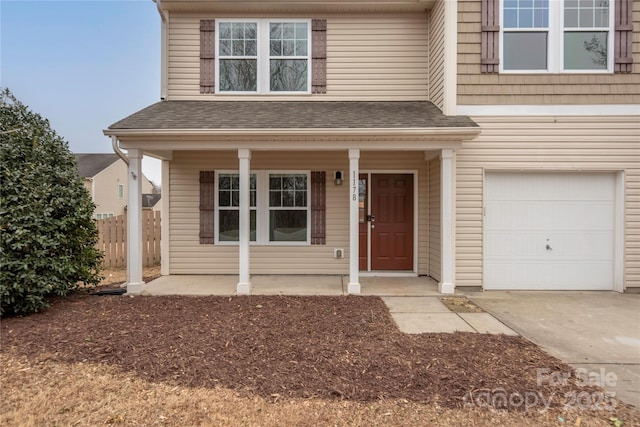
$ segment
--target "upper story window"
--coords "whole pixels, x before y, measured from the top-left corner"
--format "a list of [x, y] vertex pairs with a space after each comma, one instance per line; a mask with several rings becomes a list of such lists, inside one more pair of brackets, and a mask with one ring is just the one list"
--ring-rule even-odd
[[502, 15], [502, 71], [511, 72], [613, 72], [613, 12], [610, 0], [503, 0]]
[[264, 93], [311, 93], [311, 20], [270, 20], [263, 19], [259, 20], [217, 20], [216, 39], [216, 93], [243, 93], [247, 94]]

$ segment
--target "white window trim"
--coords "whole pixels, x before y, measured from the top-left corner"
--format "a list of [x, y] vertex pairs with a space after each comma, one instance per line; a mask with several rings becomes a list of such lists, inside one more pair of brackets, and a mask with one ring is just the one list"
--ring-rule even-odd
[[[500, 27], [499, 56], [501, 60], [499, 65], [501, 74], [548, 74], [552, 73], [575, 74], [612, 74], [614, 70], [615, 5], [615, 0], [609, 0], [609, 27], [605, 30], [599, 27], [589, 28], [582, 28], [564, 27], [564, 0], [549, 0], [549, 28], [512, 28], [506, 29], [503, 23]], [[564, 70], [564, 31], [575, 31], [583, 32], [593, 31], [598, 32], [608, 31], [607, 42], [607, 69], [579, 70]], [[514, 70], [504, 69], [504, 32], [547, 32], [548, 36], [547, 57], [547, 70]], [[500, 1], [500, 22], [504, 23], [504, 0]]]
[[[311, 245], [311, 203], [312, 197], [311, 174], [309, 170], [251, 170], [250, 173], [256, 175], [256, 207], [251, 209], [256, 209], [256, 241], [250, 241], [250, 245], [255, 246], [307, 246]], [[269, 213], [271, 208], [269, 205], [269, 174], [298, 174], [307, 176], [307, 237], [306, 241], [269, 241], [269, 223], [270, 217]], [[215, 202], [214, 219], [214, 241], [216, 245], [227, 246], [238, 246], [240, 242], [234, 241], [224, 241], [219, 240], [219, 214], [220, 210], [219, 197], [219, 175], [230, 174], [239, 174], [239, 170], [221, 170], [215, 172]]]
[[[298, 95], [311, 94], [312, 86], [312, 27], [311, 19], [278, 18], [260, 19], [224, 18], [215, 21], [215, 93], [222, 95], [254, 95], [258, 94], [277, 95]], [[220, 80], [219, 72], [220, 68], [219, 37], [220, 33], [219, 24], [228, 22], [236, 22], [257, 23], [257, 87], [256, 91], [221, 91], [219, 86]], [[307, 23], [307, 91], [270, 91], [270, 23], [281, 22]], [[288, 59], [291, 57], [282, 57]]]

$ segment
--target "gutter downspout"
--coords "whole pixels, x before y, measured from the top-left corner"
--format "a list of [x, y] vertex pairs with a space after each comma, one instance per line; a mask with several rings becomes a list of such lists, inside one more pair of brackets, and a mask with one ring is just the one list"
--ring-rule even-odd
[[169, 12], [162, 8], [162, 0], [152, 0], [156, 3], [158, 11], [161, 17], [161, 88], [161, 100], [166, 100], [167, 96], [168, 78], [167, 79], [168, 59], [167, 51], [168, 39], [168, 33], [167, 28], [169, 20]]
[[112, 148], [115, 154], [128, 166], [129, 164], [129, 160], [127, 156], [122, 152], [118, 145], [118, 141], [116, 136], [111, 136], [112, 142]]

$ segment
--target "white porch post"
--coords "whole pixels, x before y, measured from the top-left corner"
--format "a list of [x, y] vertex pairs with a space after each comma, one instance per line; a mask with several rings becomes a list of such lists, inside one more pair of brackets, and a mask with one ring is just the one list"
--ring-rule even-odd
[[443, 149], [440, 154], [441, 164], [441, 251], [441, 280], [439, 284], [439, 292], [445, 294], [450, 294], [454, 293], [455, 287], [455, 280], [454, 263], [455, 255], [454, 250], [455, 228], [455, 196], [454, 175], [454, 165], [453, 150], [449, 149]]
[[359, 281], [359, 204], [359, 167], [360, 149], [349, 149], [349, 180], [350, 184], [349, 203], [349, 221], [350, 261], [350, 270], [348, 286], [348, 294], [360, 294], [361, 288]]
[[128, 152], [129, 163], [128, 168], [128, 194], [127, 217], [127, 293], [136, 294], [140, 293], [144, 290], [145, 284], [143, 280], [142, 255], [142, 185], [142, 170], [141, 166], [143, 154], [142, 150], [136, 149], [129, 149]]
[[170, 205], [170, 161], [166, 160], [162, 160], [161, 173], [161, 238], [161, 275], [170, 275], [170, 261], [169, 257], [170, 249], [170, 235], [169, 231]]
[[248, 294], [251, 292], [250, 273], [250, 167], [251, 151], [248, 149], [238, 149], [239, 167], [239, 184], [240, 188], [239, 205], [239, 281], [237, 285], [237, 294]]

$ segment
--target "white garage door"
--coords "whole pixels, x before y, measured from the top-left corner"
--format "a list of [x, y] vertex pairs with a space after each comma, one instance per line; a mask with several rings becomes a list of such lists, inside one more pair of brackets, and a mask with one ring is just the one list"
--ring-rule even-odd
[[484, 289], [542, 290], [613, 290], [614, 267], [615, 174], [581, 173], [487, 173], [485, 179], [484, 254]]

